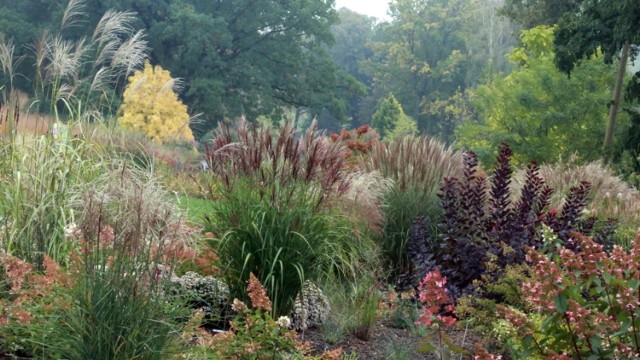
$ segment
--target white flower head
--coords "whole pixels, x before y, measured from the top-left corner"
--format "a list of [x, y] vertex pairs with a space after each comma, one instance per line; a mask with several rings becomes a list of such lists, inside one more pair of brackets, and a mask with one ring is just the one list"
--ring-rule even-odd
[[80, 229], [79, 228], [75, 222], [74, 222], [67, 225], [64, 230], [65, 236], [67, 239], [74, 238], [78, 236], [79, 236]]
[[280, 316], [276, 322], [280, 328], [289, 328], [291, 324], [291, 320], [289, 317], [285, 316]]

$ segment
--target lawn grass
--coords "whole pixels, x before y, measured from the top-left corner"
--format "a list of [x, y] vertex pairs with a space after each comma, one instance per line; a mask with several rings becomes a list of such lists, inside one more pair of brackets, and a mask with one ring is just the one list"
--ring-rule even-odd
[[177, 197], [178, 206], [186, 212], [188, 221], [195, 224], [202, 224], [203, 219], [206, 214], [210, 213], [213, 205], [213, 201], [208, 199], [202, 198], [193, 197], [186, 195], [181, 195]]

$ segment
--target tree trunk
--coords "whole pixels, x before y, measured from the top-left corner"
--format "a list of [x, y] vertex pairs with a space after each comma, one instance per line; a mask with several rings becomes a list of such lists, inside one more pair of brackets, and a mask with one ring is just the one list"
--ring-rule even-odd
[[623, 47], [615, 84], [613, 99], [610, 108], [603, 149], [605, 164], [610, 161], [612, 146], [614, 129], [617, 115], [619, 108], [624, 77], [626, 73], [626, 67], [629, 54], [630, 46], [629, 42], [626, 42]]
[[294, 119], [293, 125], [294, 131], [297, 129], [298, 123], [300, 118], [303, 114], [305, 111], [303, 107], [297, 107]]

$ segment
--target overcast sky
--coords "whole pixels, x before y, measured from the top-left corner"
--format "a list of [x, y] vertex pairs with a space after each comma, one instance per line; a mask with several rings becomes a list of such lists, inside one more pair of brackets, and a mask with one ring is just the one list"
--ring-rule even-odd
[[380, 19], [387, 18], [387, 11], [389, 0], [336, 0], [336, 10], [344, 7], [348, 8], [356, 12], [376, 17]]

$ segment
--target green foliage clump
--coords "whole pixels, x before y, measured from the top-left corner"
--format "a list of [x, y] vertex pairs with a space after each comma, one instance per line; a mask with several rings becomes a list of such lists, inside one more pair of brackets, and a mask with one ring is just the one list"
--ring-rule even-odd
[[285, 186], [276, 182], [264, 187], [248, 180], [237, 180], [232, 189], [222, 189], [216, 194], [222, 201], [216, 202], [205, 223], [205, 229], [221, 235], [213, 244], [220, 259], [220, 265], [233, 294], [241, 299], [246, 299], [244, 288], [250, 273], [254, 273], [264, 285], [273, 301], [274, 314], [287, 315], [292, 308], [295, 297], [300, 291], [305, 279], [316, 280], [327, 275], [337, 273], [341, 276], [353, 276], [361, 249], [367, 246], [367, 240], [354, 231], [354, 225], [344, 217], [331, 211], [318, 209], [317, 205], [323, 195], [316, 186], [302, 183], [292, 183]]
[[384, 139], [395, 139], [410, 135], [415, 135], [418, 131], [415, 121], [405, 114], [400, 103], [396, 99], [392, 93], [389, 96], [381, 101], [372, 117], [372, 127], [377, 130]]
[[509, 351], [509, 347], [517, 342], [517, 336], [511, 326], [503, 319], [496, 316], [498, 305], [507, 306], [517, 311], [526, 312], [530, 310], [525, 301], [521, 289], [521, 285], [531, 280], [529, 274], [529, 268], [527, 264], [517, 264], [509, 265], [503, 269], [499, 268], [496, 256], [490, 256], [486, 266], [487, 272], [474, 282], [475, 292], [459, 298], [456, 308], [456, 315], [460, 318], [467, 320], [474, 332], [482, 336], [485, 346], [490, 350], [497, 349], [501, 352]]

